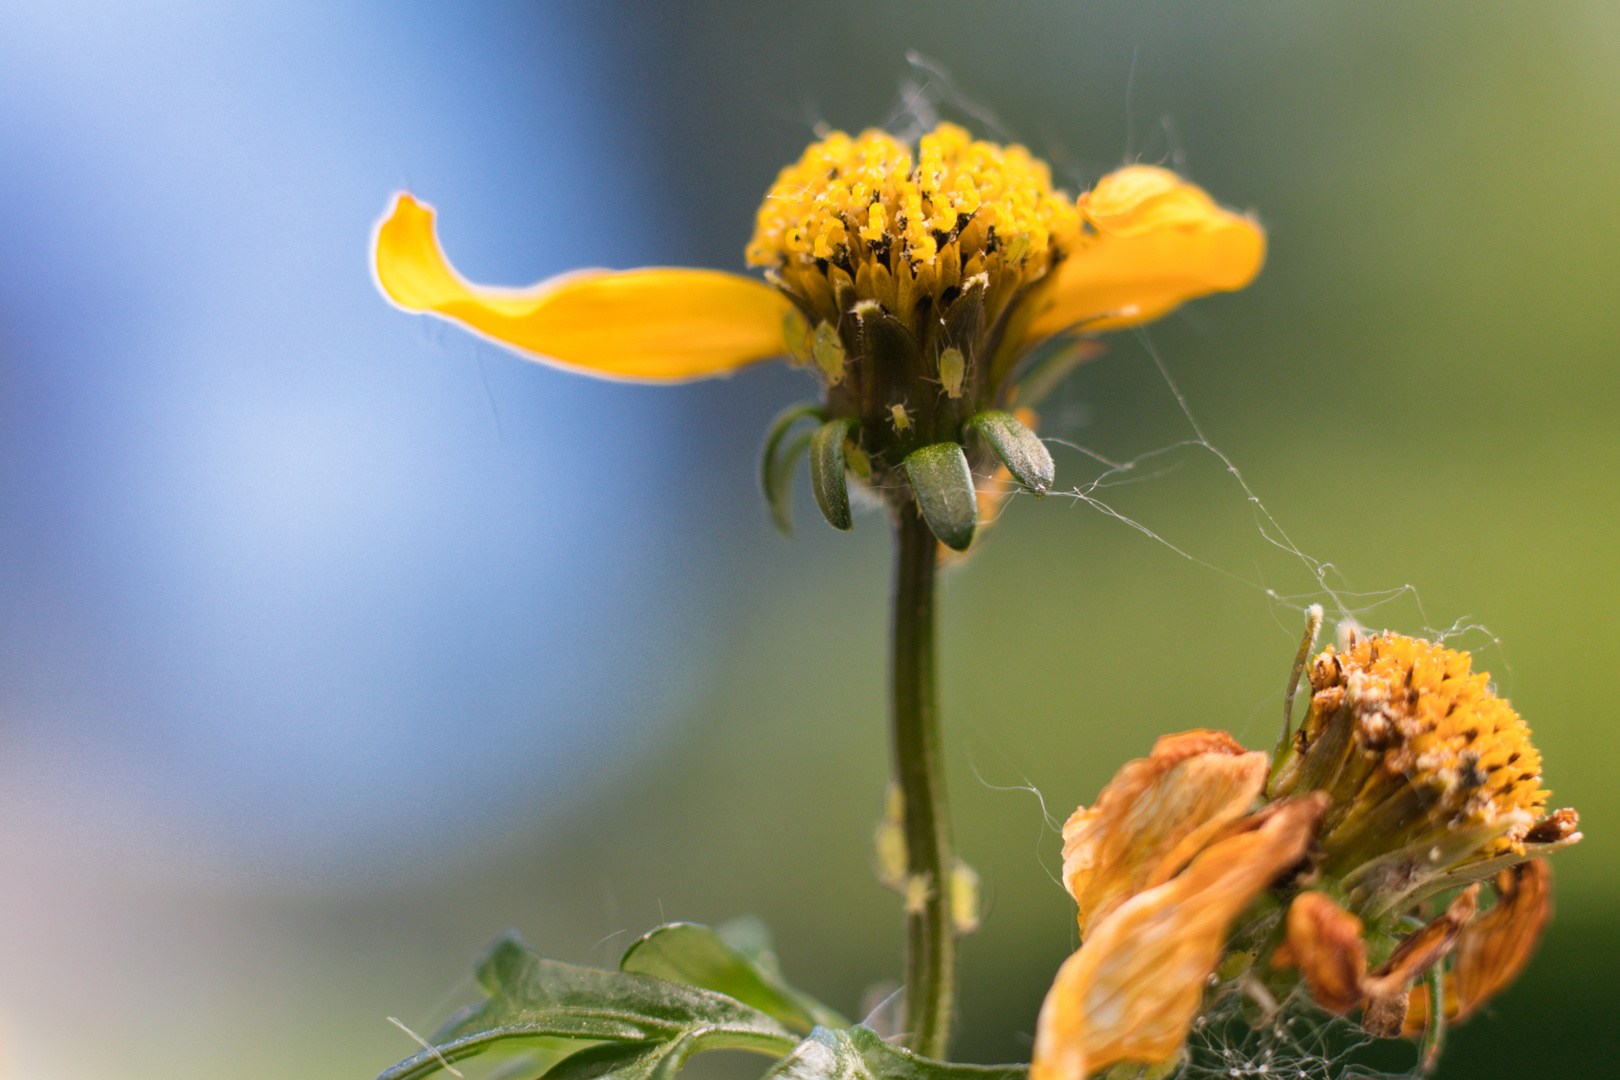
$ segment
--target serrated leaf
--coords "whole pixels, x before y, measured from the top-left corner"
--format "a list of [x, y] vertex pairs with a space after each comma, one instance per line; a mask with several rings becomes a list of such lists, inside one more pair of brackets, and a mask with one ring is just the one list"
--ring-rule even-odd
[[491, 946], [478, 970], [479, 983], [490, 997], [465, 1011], [434, 1036], [435, 1049], [418, 1054], [381, 1073], [378, 1080], [413, 1080], [439, 1070], [443, 1063], [481, 1054], [495, 1047], [557, 1038], [595, 1041], [675, 1043], [687, 1039], [694, 1040], [684, 1054], [712, 1048], [751, 1049], [778, 1056], [794, 1044], [795, 1035], [767, 1014], [719, 993], [639, 974], [583, 967], [544, 958], [509, 933]]
[[769, 427], [761, 458], [761, 486], [777, 528], [784, 536], [792, 536], [792, 478], [799, 458], [808, 446], [809, 433], [787, 442], [787, 437], [796, 424], [807, 419], [824, 420], [824, 411], [815, 403], [802, 403], [782, 410]]
[[859, 425], [854, 418], [841, 418], [827, 422], [812, 435], [810, 446], [810, 474], [812, 486], [818, 505], [829, 524], [842, 531], [849, 531], [853, 525], [847, 487], [845, 443]]
[[786, 984], [775, 969], [774, 956], [768, 966], [762, 959], [769, 947], [751, 956], [706, 926], [690, 923], [675, 923], [655, 928], [629, 947], [621, 961], [621, 969], [719, 992], [761, 1011], [795, 1031], [807, 1033], [817, 1025], [846, 1028], [849, 1022], [832, 1010]]
[[786, 1057], [765, 1073], [762, 1080], [1025, 1080], [1028, 1067], [1021, 1065], [983, 1066], [946, 1063], [922, 1057], [885, 1041], [867, 1027], [837, 1031], [818, 1028]]
[[977, 432], [998, 456], [1015, 478], [1027, 488], [1038, 494], [1046, 494], [1055, 479], [1055, 464], [1045, 445], [1033, 431], [1011, 414], [1003, 411], [984, 411], [967, 420], [965, 426]]
[[977, 520], [977, 501], [972, 476], [962, 447], [955, 443], [936, 443], [914, 451], [905, 458], [904, 465], [924, 518], [937, 538], [953, 550], [965, 551], [972, 542]]

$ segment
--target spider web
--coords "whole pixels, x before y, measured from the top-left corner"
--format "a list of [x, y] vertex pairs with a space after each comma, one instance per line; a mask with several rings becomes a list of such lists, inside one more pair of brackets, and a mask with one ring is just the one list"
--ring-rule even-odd
[[[1318, 602], [1327, 610], [1329, 626], [1335, 621], [1359, 626], [1400, 625], [1432, 640], [1464, 648], [1500, 650], [1501, 643], [1487, 627], [1464, 617], [1442, 626], [1431, 619], [1416, 588], [1408, 583], [1367, 590], [1351, 585], [1336, 564], [1308, 553], [1293, 537], [1250, 484], [1236, 462], [1209, 438], [1147, 331], [1138, 328], [1135, 338], [1185, 435], [1126, 457], [1112, 457], [1070, 438], [1046, 436], [1047, 444], [1069, 449], [1093, 465], [1092, 475], [1070, 489], [1049, 493], [1101, 513], [1184, 559], [1261, 595], [1280, 612], [1293, 612], [1295, 617], [1277, 620], [1290, 635], [1297, 635], [1305, 607]], [[1225, 483], [1246, 507], [1253, 535], [1258, 535], [1262, 551], [1247, 554], [1253, 566], [1241, 571], [1200, 553], [1208, 538], [1174, 533], [1150, 521], [1153, 512], [1129, 509], [1136, 489], [1200, 467], [1217, 469], [1221, 475], [1212, 482], [1200, 475], [1197, 484]], [[1067, 410], [1057, 410], [1058, 430], [1084, 425], [1085, 408], [1071, 401]], [[1127, 349], [1112, 350], [1112, 362], [1119, 363]], [[1072, 474], [1073, 454], [1063, 467]]]
[[[1187, 1060], [1174, 1075], [1174, 1080], [1407, 1080], [1423, 1075], [1414, 1046], [1377, 1041], [1348, 1020], [1324, 1014], [1296, 996], [1284, 1004], [1270, 1020], [1256, 1025], [1246, 1015], [1239, 995], [1231, 994], [1195, 1022], [1187, 1043]], [[1381, 1051], [1385, 1058], [1405, 1059], [1404, 1068], [1391, 1061], [1383, 1069], [1364, 1060], [1368, 1055]]]
[[[1296, 543], [1245, 478], [1236, 463], [1207, 436], [1146, 329], [1137, 328], [1136, 337], [1183, 424], [1187, 437], [1124, 457], [1110, 457], [1087, 445], [1045, 433], [1047, 443], [1069, 448], [1099, 467], [1091, 477], [1070, 490], [1049, 493], [1072, 499], [1131, 528], [1187, 560], [1261, 593], [1281, 611], [1292, 611], [1297, 617], [1277, 620], [1291, 638], [1299, 633], [1299, 616], [1309, 604], [1322, 603], [1331, 623], [1400, 626], [1440, 643], [1459, 638], [1458, 647], [1501, 649], [1499, 640], [1486, 627], [1463, 618], [1438, 627], [1425, 610], [1417, 590], [1408, 583], [1361, 591], [1351, 585], [1333, 563], [1310, 555]], [[1189, 468], [1191, 457], [1200, 456], [1221, 469], [1251, 510], [1253, 526], [1271, 553], [1292, 565], [1290, 574], [1256, 565], [1251, 572], [1234, 570], [1196, 554], [1192, 539], [1175, 538], [1121, 506], [1123, 491]], [[945, 65], [912, 49], [906, 55], [908, 70], [899, 82], [900, 99], [883, 126], [904, 141], [911, 141], [937, 125], [945, 114], [1004, 143], [1022, 141], [986, 104], [965, 94]], [[1149, 141], [1164, 152], [1150, 156], [1183, 172], [1183, 154], [1173, 118], [1166, 115]], [[1138, 59], [1134, 54], [1125, 91], [1128, 139], [1135, 136], [1132, 93]], [[1070, 162], [1065, 169], [1081, 189], [1091, 182]], [[1293, 580], [1293, 588], [1278, 588], [1269, 583], [1275, 577]], [[1197, 322], [1198, 314], [1183, 309], [1179, 317]], [[1125, 161], [1143, 160], [1127, 146]], [[1113, 349], [1116, 364], [1125, 349]], [[1074, 465], [1064, 461], [1065, 473]]]

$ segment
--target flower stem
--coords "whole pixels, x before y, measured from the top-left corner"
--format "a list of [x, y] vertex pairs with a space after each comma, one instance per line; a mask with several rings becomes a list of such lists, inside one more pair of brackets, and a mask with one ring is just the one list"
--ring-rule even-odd
[[891, 733], [896, 781], [902, 793], [907, 860], [905, 990], [905, 1012], [910, 1048], [926, 1057], [945, 1059], [955, 997], [956, 938], [952, 921], [953, 852], [942, 765], [935, 687], [935, 614], [937, 541], [912, 500], [896, 509], [896, 569], [893, 597], [891, 671]]

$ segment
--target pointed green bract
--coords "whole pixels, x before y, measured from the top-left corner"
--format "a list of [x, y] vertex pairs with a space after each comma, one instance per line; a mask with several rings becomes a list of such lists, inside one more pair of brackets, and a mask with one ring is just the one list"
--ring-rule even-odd
[[977, 517], [977, 500], [971, 473], [962, 447], [955, 443], [938, 443], [915, 450], [905, 458], [904, 465], [924, 518], [937, 538], [953, 550], [964, 551], [972, 543]]
[[819, 1027], [789, 1055], [766, 1072], [762, 1080], [1026, 1080], [1027, 1068], [1021, 1065], [985, 1066], [952, 1064], [928, 1059], [886, 1042], [869, 1028], [857, 1027], [853, 1029], [834, 1031]]
[[776, 527], [784, 536], [792, 537], [792, 479], [798, 460], [809, 444], [810, 434], [804, 434], [787, 442], [787, 436], [796, 425], [807, 419], [823, 420], [825, 415], [821, 407], [813, 403], [802, 403], [783, 410], [770, 425], [761, 458], [761, 485]]
[[[849, 1022], [830, 1009], [784, 983], [767, 940], [757, 941], [763, 925], [752, 919], [743, 928], [732, 924], [717, 931], [694, 923], [674, 923], [655, 928], [630, 946], [621, 961], [621, 969], [719, 992], [763, 1012], [796, 1032], [807, 1033], [817, 1025], [844, 1028]], [[756, 938], [742, 946], [726, 937], [733, 928]]]
[[818, 505], [829, 524], [842, 531], [849, 531], [853, 525], [847, 486], [847, 461], [845, 443], [857, 429], [859, 422], [851, 418], [841, 418], [827, 422], [812, 435], [810, 443], [810, 473], [812, 486]]
[[984, 411], [970, 418], [964, 425], [980, 435], [1019, 482], [1038, 495], [1043, 495], [1050, 489], [1055, 477], [1055, 464], [1045, 445], [1033, 431], [1011, 414], [1003, 411]]
[[[578, 1077], [607, 1075], [622, 1067], [625, 1076], [662, 1077], [666, 1058], [674, 1069], [688, 1055], [704, 1049], [748, 1049], [776, 1056], [788, 1052], [796, 1042], [795, 1034], [767, 1014], [722, 994], [642, 974], [587, 968], [544, 958], [509, 933], [493, 945], [478, 969], [478, 980], [489, 998], [461, 1013], [434, 1037], [435, 1048], [406, 1059], [381, 1074], [377, 1080], [412, 1080], [439, 1072], [443, 1064], [495, 1050], [563, 1040], [641, 1044], [639, 1050], [617, 1056], [603, 1049], [580, 1063]], [[568, 1058], [553, 1068], [562, 1069]]]

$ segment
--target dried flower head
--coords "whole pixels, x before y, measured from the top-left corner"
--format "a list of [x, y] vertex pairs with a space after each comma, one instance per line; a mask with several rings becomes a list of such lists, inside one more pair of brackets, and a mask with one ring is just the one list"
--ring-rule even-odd
[[[1360, 1014], [1362, 1030], [1379, 1037], [1422, 1034], [1439, 1012], [1462, 1020], [1511, 982], [1527, 961], [1550, 913], [1550, 876], [1541, 855], [1580, 840], [1574, 810], [1546, 814], [1539, 757], [1520, 718], [1471, 667], [1469, 654], [1389, 634], [1353, 637], [1346, 650], [1326, 650], [1310, 665], [1312, 696], [1308, 717], [1271, 763], [1220, 732], [1202, 730], [1161, 738], [1149, 757], [1126, 764], [1090, 807], [1079, 808], [1064, 828], [1064, 881], [1079, 906], [1081, 948], [1061, 967], [1040, 1013], [1030, 1080], [1081, 1080], [1111, 1066], [1166, 1067], [1176, 1060], [1197, 1017], [1224, 1000], [1241, 997], [1256, 1020], [1270, 1020], [1283, 1003], [1307, 1000], [1330, 1015]], [[1427, 976], [1443, 990], [1439, 1003], [1411, 990]], [[1484, 880], [1498, 898], [1479, 915]], [[1447, 893], [1452, 897], [1436, 914], [1426, 902]]]
[[1469, 653], [1395, 634], [1353, 635], [1347, 649], [1322, 651], [1310, 667], [1311, 700], [1308, 715], [1275, 764], [1268, 794], [1279, 798], [1299, 791], [1325, 790], [1334, 800], [1320, 837], [1323, 872], [1344, 882], [1354, 904], [1380, 914], [1453, 887], [1488, 878], [1498, 870], [1574, 842], [1576, 818], [1572, 810], [1546, 817], [1547, 792], [1541, 787], [1541, 759], [1520, 716], [1490, 689], [1489, 673], [1473, 672]]

